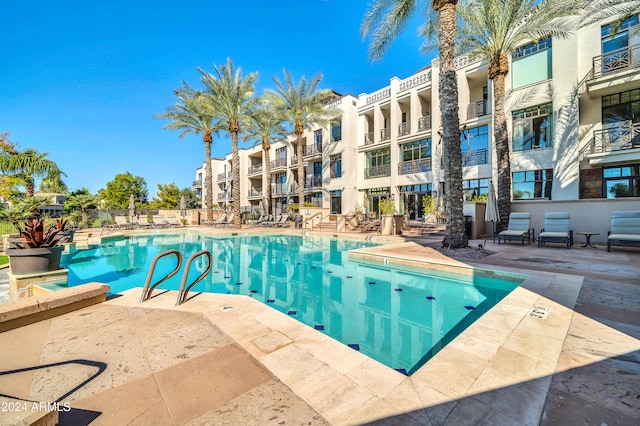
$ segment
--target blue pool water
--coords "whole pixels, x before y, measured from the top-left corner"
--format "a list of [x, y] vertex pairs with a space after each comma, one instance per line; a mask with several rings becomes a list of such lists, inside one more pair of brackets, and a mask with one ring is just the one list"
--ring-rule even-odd
[[[350, 260], [348, 250], [376, 245], [370, 242], [310, 236], [237, 236], [221, 238], [188, 233], [140, 235], [114, 241], [85, 250], [79, 250], [63, 256], [63, 267], [69, 268], [69, 286], [94, 281], [109, 283], [113, 294], [134, 287], [142, 287], [153, 258], [159, 253], [169, 249], [178, 249], [186, 257], [201, 249], [210, 250], [213, 256], [213, 269], [206, 279], [191, 290], [248, 295], [393, 368], [409, 375], [517, 286], [517, 282], [441, 273], [418, 268], [396, 267], [380, 263]], [[168, 257], [158, 262], [154, 282], [176, 266], [175, 257]], [[206, 269], [206, 257], [194, 262], [188, 283]], [[183, 271], [158, 287], [178, 290]]]

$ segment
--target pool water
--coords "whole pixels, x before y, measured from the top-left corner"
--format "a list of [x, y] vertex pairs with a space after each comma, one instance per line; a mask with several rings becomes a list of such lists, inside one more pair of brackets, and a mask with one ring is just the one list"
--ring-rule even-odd
[[[518, 282], [441, 273], [419, 268], [395, 267], [381, 263], [349, 259], [349, 250], [373, 246], [373, 242], [310, 236], [284, 236], [278, 235], [218, 237], [204, 236], [193, 233], [176, 233], [133, 236], [63, 255], [62, 265], [69, 269], [69, 286], [95, 281], [109, 283], [113, 293], [143, 286], [152, 261], [157, 254], [169, 249], [178, 249], [186, 259], [194, 252], [207, 248], [213, 254], [213, 266], [210, 274], [191, 291], [248, 295], [398, 371], [411, 374], [473, 322], [518, 286]], [[158, 262], [152, 283], [176, 267], [175, 257], [165, 257]], [[206, 269], [206, 257], [200, 257], [191, 267], [188, 284]], [[159, 289], [178, 289], [182, 276], [181, 272], [160, 285]]]

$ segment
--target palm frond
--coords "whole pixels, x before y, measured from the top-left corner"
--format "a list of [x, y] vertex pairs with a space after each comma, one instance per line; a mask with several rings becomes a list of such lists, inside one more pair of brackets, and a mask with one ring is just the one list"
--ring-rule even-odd
[[371, 4], [365, 14], [361, 28], [361, 34], [363, 38], [371, 36], [371, 42], [369, 46], [369, 57], [373, 59], [380, 59], [392, 42], [397, 36], [406, 26], [410, 17], [415, 11], [417, 7], [417, 0], [376, 0]]

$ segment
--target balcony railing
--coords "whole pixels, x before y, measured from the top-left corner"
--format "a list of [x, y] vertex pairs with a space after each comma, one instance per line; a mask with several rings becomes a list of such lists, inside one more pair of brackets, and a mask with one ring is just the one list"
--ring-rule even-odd
[[430, 114], [427, 114], [419, 119], [418, 122], [418, 131], [423, 131], [430, 130], [431, 128], [431, 119]]
[[467, 119], [471, 119], [484, 116], [488, 114], [487, 106], [487, 102], [483, 100], [484, 101], [479, 101], [469, 104], [467, 110]]
[[431, 157], [427, 157], [429, 158], [415, 159], [417, 160], [399, 162], [398, 167], [398, 174], [401, 175], [412, 174], [431, 171], [432, 169], [431, 161]]
[[593, 78], [601, 77], [611, 73], [632, 69], [637, 69], [640, 65], [640, 44], [635, 44], [637, 45], [630, 46], [612, 51], [605, 54], [597, 56], [593, 58]]
[[399, 91], [401, 92], [424, 83], [431, 81], [431, 69], [429, 69], [401, 81], [399, 85]]
[[401, 136], [406, 135], [410, 133], [410, 124], [407, 122], [403, 122], [405, 123], [400, 123], [398, 127], [399, 136]]
[[262, 165], [263, 164], [256, 164], [248, 167], [248, 175], [250, 175], [262, 173], [263, 168]]
[[273, 187], [273, 191], [272, 191], [275, 196], [280, 196], [289, 194], [288, 193], [288, 185], [286, 184], [274, 184]]
[[390, 129], [386, 128], [380, 130], [381, 140], [382, 141], [389, 140], [390, 138]]
[[481, 149], [464, 152], [462, 154], [462, 167], [479, 165], [483, 164], [487, 164], [488, 160], [488, 150], [485, 148]]
[[263, 193], [262, 189], [251, 188], [248, 192], [248, 198], [261, 198], [263, 194]]
[[385, 88], [379, 90], [368, 96], [367, 95], [366, 101], [366, 105], [368, 105], [390, 97], [390, 88]]
[[228, 172], [225, 177], [225, 173], [221, 173], [217, 175], [217, 181], [223, 181], [226, 179], [231, 179], [232, 177], [232, 172]]
[[314, 176], [307, 178], [305, 181], [305, 190], [310, 190], [314, 188], [322, 187], [322, 176]]
[[287, 163], [287, 161], [286, 157], [282, 158], [278, 158], [274, 160], [271, 161], [271, 169], [281, 168], [282, 167], [286, 167]]
[[365, 133], [364, 137], [364, 141], [365, 145], [369, 145], [374, 143], [374, 133], [375, 132], [371, 131], [367, 133]]
[[634, 123], [631, 121], [624, 121], [609, 125], [604, 129], [594, 131], [594, 135], [591, 147], [591, 153], [597, 153], [624, 150], [640, 148], [640, 123]]
[[224, 200], [228, 201], [232, 199], [232, 197], [231, 193], [223, 192], [221, 192], [217, 194], [217, 200], [220, 201], [224, 201]]
[[200, 178], [199, 180], [193, 181], [192, 188], [202, 188], [203, 184], [203, 182]]
[[390, 176], [390, 165], [384, 165], [380, 166], [376, 166], [368, 168], [365, 168], [365, 179], [369, 179], [382, 177], [386, 177]]
[[297, 155], [292, 155], [291, 158], [290, 167], [297, 167], [298, 163], [298, 159]]
[[322, 154], [323, 149], [322, 148], [322, 144], [318, 142], [313, 144], [307, 145], [303, 147], [303, 156], [314, 156], [320, 154]]

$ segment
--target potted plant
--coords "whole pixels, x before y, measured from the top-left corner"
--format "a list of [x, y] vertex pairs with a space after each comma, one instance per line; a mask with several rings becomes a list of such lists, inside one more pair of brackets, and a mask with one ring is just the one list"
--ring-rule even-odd
[[379, 203], [379, 207], [381, 215], [381, 235], [394, 235], [394, 221], [395, 203], [392, 198], [387, 198], [385, 199], [381, 199]]
[[11, 270], [12, 274], [28, 274], [46, 272], [52, 271], [60, 269], [60, 264], [61, 254], [64, 248], [64, 243], [67, 242], [69, 237], [60, 233], [64, 231], [66, 224], [65, 218], [56, 220], [54, 225], [45, 231], [45, 221], [38, 217], [25, 220], [24, 229], [20, 229], [20, 238], [11, 241], [11, 248], [6, 249], [6, 253], [9, 257]]

